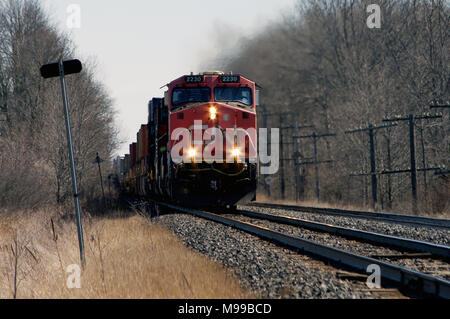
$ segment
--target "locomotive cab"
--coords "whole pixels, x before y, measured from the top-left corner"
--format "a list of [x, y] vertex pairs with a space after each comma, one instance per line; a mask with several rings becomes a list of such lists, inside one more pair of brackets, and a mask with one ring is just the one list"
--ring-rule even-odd
[[[189, 131], [190, 139], [190, 147], [186, 153], [182, 150], [184, 162], [176, 163], [170, 156], [170, 190], [172, 198], [185, 204], [189, 202], [199, 206], [233, 206], [240, 202], [246, 202], [255, 199], [257, 169], [256, 100], [255, 83], [250, 81], [239, 75], [226, 74], [215, 71], [181, 77], [169, 84], [168, 96], [169, 120], [169, 130], [171, 138], [169, 142], [169, 148], [172, 152], [180, 141], [176, 136], [177, 130], [184, 129]], [[211, 147], [218, 139], [222, 140], [216, 148]]]

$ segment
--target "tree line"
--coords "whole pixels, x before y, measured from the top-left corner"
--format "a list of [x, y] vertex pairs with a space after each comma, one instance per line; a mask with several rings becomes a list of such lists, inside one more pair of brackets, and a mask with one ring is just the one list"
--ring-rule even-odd
[[[295, 162], [310, 162], [313, 155], [313, 139], [299, 139], [297, 150], [292, 136], [325, 133], [336, 133], [335, 137], [320, 138], [317, 142], [319, 161], [333, 160], [319, 165], [320, 201], [367, 206], [371, 205], [370, 176], [351, 176], [370, 172], [369, 136], [365, 133], [345, 134], [346, 131], [371, 125], [383, 125], [383, 119], [412, 114], [442, 113], [442, 118], [415, 120], [415, 141], [417, 169], [446, 165], [448, 173], [450, 143], [449, 109], [430, 109], [431, 100], [448, 105], [450, 72], [449, 54], [450, 8], [449, 2], [444, 0], [383, 0], [375, 1], [353, 0], [306, 0], [298, 2], [292, 11], [251, 38], [242, 38], [239, 48], [227, 52], [215, 59], [224, 69], [243, 74], [254, 80], [262, 87], [259, 114], [259, 125], [263, 126], [264, 110], [268, 115], [265, 120], [268, 127], [287, 127], [283, 132], [282, 172], [273, 177], [270, 185], [264, 185], [264, 180], [260, 179], [261, 193], [267, 193], [268, 186], [274, 198], [295, 199], [297, 190], [301, 200], [316, 200], [314, 165], [300, 165], [300, 190], [296, 179]], [[377, 172], [410, 168], [410, 152], [409, 130], [406, 122], [398, 122], [396, 127], [377, 130], [374, 137]], [[450, 195], [448, 174], [420, 170], [417, 174], [419, 208], [423, 211], [448, 212]], [[406, 173], [378, 175], [378, 198], [377, 208], [410, 209], [411, 195], [410, 175]], [[367, 8], [371, 3], [378, 4], [381, 10], [381, 28], [367, 27]], [[295, 119], [298, 126], [306, 126], [294, 133]], [[286, 188], [282, 191], [283, 180]]]
[[[65, 59], [75, 58], [76, 48], [69, 36], [56, 28], [37, 0], [1, 0], [0, 5], [0, 202], [0, 207], [34, 207], [54, 203], [63, 204], [72, 199], [71, 182], [60, 84], [58, 78], [45, 80], [40, 76], [39, 70], [42, 65], [58, 61], [61, 57]], [[81, 197], [86, 201], [97, 197], [99, 189], [96, 167], [92, 162], [98, 151], [104, 159], [110, 159], [117, 143], [112, 104], [112, 100], [101, 83], [94, 78], [95, 61], [83, 61], [83, 71], [78, 75], [66, 77], [75, 155]]]

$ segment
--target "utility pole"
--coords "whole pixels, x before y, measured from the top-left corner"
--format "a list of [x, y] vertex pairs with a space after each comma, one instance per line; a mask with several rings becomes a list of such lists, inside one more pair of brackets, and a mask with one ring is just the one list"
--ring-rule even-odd
[[296, 174], [296, 202], [300, 201], [299, 200], [300, 194], [300, 190], [302, 189], [301, 172], [301, 168], [300, 163], [298, 159], [301, 155], [299, 148], [299, 146], [298, 139], [294, 137], [300, 135], [299, 130], [305, 128], [313, 128], [316, 126], [312, 125], [305, 125], [299, 126], [296, 118], [292, 120], [294, 120], [294, 125], [293, 127], [295, 131], [295, 136], [293, 136], [294, 143], [294, 147], [295, 151], [293, 152], [294, 162]]
[[[422, 159], [422, 167], [426, 167], [426, 157], [425, 150], [424, 133], [423, 135], [424, 129], [423, 122], [421, 122], [421, 124], [419, 128], [420, 136], [421, 147]], [[427, 172], [425, 171], [423, 171], [423, 175], [424, 193], [424, 200], [426, 206], [428, 203], [428, 195], [427, 176]]]
[[371, 172], [370, 170], [371, 178], [372, 200], [373, 208], [376, 208], [377, 202], [378, 201], [377, 194], [377, 186], [376, 165], [375, 150], [374, 131], [380, 129], [396, 126], [398, 124], [384, 125], [374, 127], [371, 123], [367, 127], [353, 130], [345, 131], [345, 134], [350, 134], [360, 132], [368, 132], [369, 136], [370, 150], [370, 160]]
[[[285, 187], [284, 168], [284, 161], [280, 161], [280, 181], [281, 195], [281, 199], [285, 200]], [[280, 129], [279, 127], [280, 137], [280, 143], [279, 147], [280, 153], [280, 157], [283, 157], [284, 152], [283, 151], [283, 134], [282, 119], [282, 115], [283, 114], [279, 113], [279, 123]]]
[[[266, 176], [263, 181], [264, 181], [264, 185], [265, 193], [269, 199], [271, 195], [270, 191], [270, 187], [271, 177], [269, 180], [268, 176]], [[265, 105], [261, 105], [261, 106], [263, 109], [263, 113], [262, 117], [263, 119], [263, 128], [267, 128], [267, 110]]]
[[313, 136], [314, 159], [315, 173], [316, 189], [316, 193], [317, 199], [319, 202], [320, 198], [319, 177], [318, 170], [318, 162], [317, 143], [317, 137], [315, 132], [314, 132], [312, 138]]
[[[391, 151], [390, 141], [390, 137], [389, 135], [385, 135], [386, 140], [387, 154], [387, 167], [389, 171], [392, 170]], [[392, 176], [388, 175], [388, 208], [392, 208], [392, 182], [391, 177]]]
[[100, 158], [98, 152], [96, 153], [96, 157], [93, 162], [94, 164], [96, 163], [98, 164], [98, 168], [100, 180], [100, 185], [101, 185], [103, 200], [105, 208], [106, 206], [106, 200], [104, 190], [103, 181], [102, 176], [100, 163], [104, 162], [104, 160]]
[[[288, 143], [283, 143], [283, 129], [287, 128], [289, 127], [281, 127], [282, 119], [282, 115], [291, 115], [297, 113], [291, 112], [282, 112], [284, 113], [276, 112], [271, 113], [267, 112], [267, 108], [265, 105], [261, 105], [262, 109], [263, 109], [262, 113], [263, 125], [264, 128], [268, 128], [267, 121], [268, 117], [275, 117], [273, 116], [279, 117], [280, 125], [279, 123], [280, 129], [279, 127], [280, 137], [279, 145], [280, 157], [280, 182], [281, 196], [284, 200], [285, 196], [285, 190], [284, 171], [283, 158], [282, 160], [283, 150], [283, 145]], [[267, 175], [264, 179], [264, 187], [266, 195], [270, 198], [271, 196], [271, 189], [270, 189], [273, 178]]]
[[416, 167], [415, 146], [415, 132], [414, 128], [415, 124], [415, 120], [429, 119], [433, 119], [442, 118], [442, 115], [415, 115], [411, 114], [406, 117], [397, 117], [393, 118], [383, 119], [384, 122], [408, 121], [409, 126], [410, 148], [410, 167], [411, 179], [412, 201], [413, 210], [416, 214], [417, 210], [417, 171]]
[[[295, 151], [293, 155], [295, 159], [296, 182], [296, 202], [300, 201], [299, 200], [299, 193], [301, 189], [301, 177], [300, 166], [298, 162], [298, 158], [300, 154], [299, 148], [299, 144], [297, 139], [294, 139]], [[299, 130], [297, 120], [296, 118], [294, 123], [295, 129], [295, 134], [299, 136]]]
[[294, 139], [298, 139], [311, 138], [313, 139], [313, 151], [314, 153], [313, 162], [307, 162], [299, 163], [299, 165], [306, 165], [313, 164], [315, 168], [315, 189], [317, 201], [320, 201], [320, 194], [319, 173], [319, 169], [318, 164], [325, 163], [329, 163], [333, 162], [332, 160], [320, 161], [318, 159], [317, 140], [322, 137], [326, 137], [335, 136], [337, 135], [334, 133], [330, 133], [316, 134], [314, 131], [312, 135], [298, 136], [293, 136]]
[[[284, 147], [288, 145], [288, 152], [290, 147], [289, 146], [294, 147], [298, 149], [297, 141], [291, 142], [284, 142], [285, 130], [301, 128], [313, 128], [313, 125], [307, 125], [296, 127], [296, 125], [288, 126], [282, 126], [283, 120], [283, 116], [291, 116], [295, 122], [298, 112], [276, 112], [268, 113], [266, 108], [267, 107], [263, 106], [263, 112], [262, 116], [263, 120], [263, 125], [267, 128], [267, 118], [272, 117], [278, 117], [279, 125], [280, 139], [279, 143], [280, 161], [280, 170], [279, 168], [281, 198], [284, 199], [286, 198], [286, 191], [285, 170], [284, 161], [288, 160], [294, 160], [296, 159], [283, 158], [285, 151]], [[265, 189], [266, 193], [270, 195], [270, 183], [265, 183]], [[273, 180], [266, 177], [266, 179], [271, 181]]]
[[408, 117], [409, 124], [410, 144], [410, 157], [411, 167], [410, 165], [411, 173], [411, 183], [412, 187], [413, 205], [413, 209], [415, 213], [417, 210], [417, 180], [416, 173], [417, 175], [415, 156], [415, 137], [414, 132], [415, 134], [414, 125], [414, 118], [412, 114]]

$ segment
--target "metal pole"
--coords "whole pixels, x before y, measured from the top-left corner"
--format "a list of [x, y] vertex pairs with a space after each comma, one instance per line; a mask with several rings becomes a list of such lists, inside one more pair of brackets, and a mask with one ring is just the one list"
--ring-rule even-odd
[[71, 133], [70, 118], [67, 96], [66, 91], [66, 87], [64, 75], [64, 69], [63, 62], [62, 58], [59, 62], [59, 68], [64, 108], [66, 128], [67, 137], [70, 163], [74, 197], [74, 201], [76, 212], [76, 219], [77, 225], [79, 246], [80, 252], [80, 257], [83, 269], [85, 266], [85, 256], [84, 247], [83, 232], [80, 209], [79, 198], [74, 159], [72, 139]]
[[105, 206], [106, 206], [106, 202], [104, 190], [103, 181], [102, 176], [100, 163], [101, 161], [97, 151], [96, 158], [96, 162], [98, 163], [98, 167], [100, 179], [100, 182], [102, 191], [103, 201]]
[[415, 134], [414, 130], [415, 120], [427, 119], [431, 119], [442, 118], [442, 115], [416, 115], [410, 114], [409, 116], [401, 118], [402, 117], [398, 117], [390, 119], [383, 119], [383, 121], [409, 121], [410, 147], [410, 157], [411, 165], [410, 169], [411, 177], [412, 201], [412, 208], [414, 212], [417, 212], [417, 174], [415, 154], [415, 139], [414, 134]]
[[411, 186], [412, 190], [413, 206], [413, 210], [416, 214], [417, 210], [417, 183], [416, 172], [415, 151], [415, 147], [414, 126], [414, 115], [410, 114], [408, 120], [409, 118], [410, 140], [410, 150], [411, 172]]
[[317, 201], [321, 200], [320, 199], [319, 177], [318, 170], [318, 161], [317, 142], [317, 136], [315, 132], [313, 134], [314, 158], [315, 172], [315, 184]]
[[370, 147], [370, 154], [371, 172], [372, 190], [373, 206], [375, 209], [377, 202], [377, 179], [376, 174], [375, 149], [373, 125], [369, 125], [369, 129]]
[[[284, 164], [282, 159], [280, 162], [280, 180], [281, 194], [281, 198], [284, 199], [285, 199], [285, 189], [284, 170]], [[283, 158], [284, 154], [283, 153], [283, 132], [282, 121], [282, 117], [281, 113], [279, 117], [280, 129], [280, 158]]]
[[[263, 109], [263, 126], [266, 130], [267, 128], [267, 110], [265, 105], [262, 105]], [[267, 183], [265, 179], [264, 180], [264, 187], [266, 195], [270, 198], [271, 194], [270, 193], [270, 184]]]
[[[296, 202], [300, 201], [299, 200], [299, 194], [301, 187], [301, 183], [300, 166], [298, 162], [298, 157], [296, 153], [295, 156], [295, 160], [296, 180]], [[295, 133], [297, 137], [299, 134], [299, 132], [297, 120], [296, 118], [294, 123], [295, 129]], [[295, 148], [295, 152], [299, 152], [299, 145], [297, 138], [294, 138]]]
[[[369, 132], [370, 146], [370, 168], [372, 196], [372, 203], [374, 208], [376, 208], [378, 200], [378, 182], [376, 174], [376, 163], [375, 140], [375, 130], [387, 128], [398, 125], [397, 124], [374, 126], [370, 123], [367, 127], [349, 131], [344, 132], [347, 133], [353, 133], [367, 131]], [[389, 141], [388, 144], [388, 161], [390, 164], [390, 156]], [[365, 192], [365, 200], [368, 205], [368, 189], [366, 194]], [[367, 183], [367, 179], [363, 180]], [[381, 199], [383, 203], [383, 195]], [[390, 191], [390, 185], [389, 187], [389, 193]], [[365, 188], [367, 185], [365, 184]]]
[[364, 176], [364, 205], [367, 206], [368, 206], [368, 187], [367, 176]]
[[[390, 171], [392, 170], [391, 157], [390, 137], [391, 136], [387, 136], [387, 160], [388, 170]], [[392, 175], [388, 174], [388, 208], [392, 208], [392, 185], [391, 176]]]
[[[420, 132], [421, 142], [422, 162], [422, 167], [425, 168], [426, 166], [426, 157], [425, 152], [424, 137], [423, 132], [424, 128], [423, 123], [421, 120]], [[423, 172], [424, 192], [424, 200], [426, 206], [428, 203], [427, 175], [427, 171], [425, 169]]]

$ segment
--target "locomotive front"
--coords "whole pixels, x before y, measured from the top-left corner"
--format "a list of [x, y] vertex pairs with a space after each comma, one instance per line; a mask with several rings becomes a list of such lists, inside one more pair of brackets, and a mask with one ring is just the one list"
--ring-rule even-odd
[[234, 206], [239, 203], [254, 200], [256, 193], [257, 171], [257, 155], [256, 110], [257, 98], [255, 88], [255, 83], [239, 75], [227, 74], [220, 72], [207, 72], [197, 75], [184, 76], [170, 83], [164, 99], [169, 111], [169, 154], [170, 196], [175, 201], [198, 206]]

